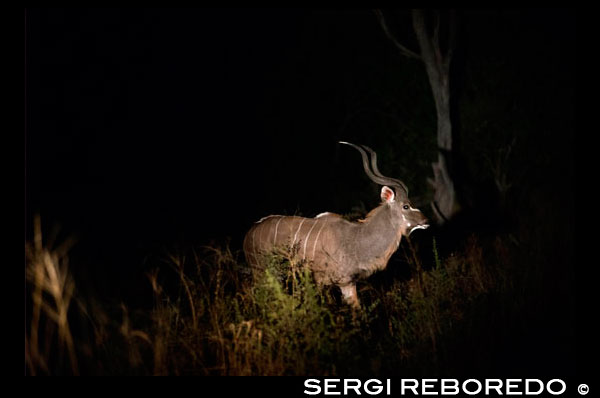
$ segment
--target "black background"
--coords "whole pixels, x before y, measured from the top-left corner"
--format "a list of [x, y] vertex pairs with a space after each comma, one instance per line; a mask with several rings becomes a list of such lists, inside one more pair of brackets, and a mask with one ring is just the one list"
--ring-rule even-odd
[[[309, 216], [325, 211], [345, 212], [356, 201], [354, 192], [368, 184], [354, 153], [340, 159], [339, 139], [347, 139], [348, 114], [354, 97], [362, 95], [375, 76], [385, 82], [395, 70], [403, 74], [402, 64], [412, 62], [419, 75], [406, 75], [404, 86], [419, 78], [424, 89], [417, 94], [432, 103], [422, 64], [402, 58], [387, 40], [371, 10], [197, 10], [113, 10], [30, 10], [26, 15], [26, 213], [29, 219], [39, 212], [47, 224], [60, 223], [64, 229], [93, 239], [162, 242], [171, 239], [239, 238], [252, 222], [266, 214], [299, 212]], [[522, 93], [520, 101], [548, 99], [533, 109], [541, 115], [527, 115], [552, 126], [538, 136], [540, 147], [551, 141], [551, 162], [565, 164], [551, 172], [571, 173], [572, 136], [561, 127], [573, 122], [571, 110], [559, 108], [572, 96], [574, 27], [573, 13], [556, 10], [463, 10], [462, 56], [455, 57], [455, 75], [462, 79], [465, 55], [474, 65], [479, 58], [496, 57], [500, 65], [530, 73], [534, 82], [528, 87], [514, 87], [515, 91], [536, 90], [539, 94]], [[362, 125], [352, 138], [383, 151], [388, 143]], [[409, 20], [398, 19], [395, 30], [414, 46]], [[430, 130], [422, 133], [432, 144], [436, 116], [430, 111], [425, 116]], [[424, 162], [434, 160], [434, 147], [412, 147], [407, 150], [424, 153]], [[415, 178], [412, 190], [426, 190], [425, 174]], [[373, 189], [367, 209], [378, 203]], [[458, 99], [462, 87], [459, 79], [454, 94]]]
[[[175, 244], [202, 244], [230, 240], [236, 249], [253, 222], [268, 214], [301, 214], [309, 217], [325, 211], [348, 212], [360, 199], [369, 209], [378, 203], [377, 189], [364, 176], [356, 154], [344, 152], [336, 142], [341, 139], [354, 140], [384, 151], [388, 141], [366, 123], [348, 128], [350, 112], [375, 79], [391, 85], [407, 79], [398, 92], [423, 85], [421, 92], [405, 94], [406, 114], [421, 123], [424, 138], [411, 151], [423, 154], [425, 164], [432, 160], [435, 125], [435, 113], [415, 107], [413, 117], [410, 102], [432, 101], [423, 66], [401, 57], [386, 38], [371, 10], [213, 9], [51, 9], [27, 9], [26, 14], [25, 230], [29, 240], [34, 215], [40, 213], [46, 234], [53, 230], [79, 239], [73, 253], [83, 274], [110, 279], [118, 269], [121, 280], [111, 279], [120, 291], [144, 266], [144, 257]], [[553, 169], [539, 171], [527, 185], [539, 185], [549, 201], [564, 202], [562, 222], [573, 220], [573, 158], [574, 120], [572, 84], [575, 80], [575, 16], [571, 10], [462, 10], [461, 49], [455, 63], [456, 97], [462, 95], [460, 82], [469, 79], [464, 64], [497, 58], [499, 66], [531, 75], [528, 87], [513, 87], [519, 94], [516, 107], [527, 104], [516, 116], [538, 125], [529, 148], [541, 148]], [[399, 19], [394, 28], [415, 49], [409, 19]], [[427, 175], [412, 176], [411, 190], [425, 192]], [[492, 79], [493, 70], [480, 70], [483, 79]], [[482, 198], [473, 207], [483, 209]], [[482, 188], [473, 182], [471, 190]]]

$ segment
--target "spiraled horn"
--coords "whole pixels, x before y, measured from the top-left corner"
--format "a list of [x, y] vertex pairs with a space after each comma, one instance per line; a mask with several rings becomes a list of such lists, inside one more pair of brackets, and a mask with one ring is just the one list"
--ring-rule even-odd
[[[378, 169], [377, 164], [377, 160], [375, 151], [368, 147], [364, 146], [364, 150], [363, 147], [347, 142], [339, 141], [339, 143], [352, 146], [360, 152], [362, 157], [363, 163], [363, 167], [368, 177], [374, 182], [381, 185], [389, 185], [397, 187], [401, 189], [406, 197], [408, 197], [408, 190], [405, 185], [402, 181], [392, 178], [384, 176]], [[371, 154], [371, 161], [369, 166], [369, 158], [365, 150], [366, 148]]]
[[384, 176], [379, 170], [377, 164], [377, 156], [376, 152], [369, 147], [365, 145], [361, 146], [368, 151], [371, 155], [371, 167], [373, 172], [377, 175], [383, 178], [386, 178], [395, 183], [395, 185], [402, 187], [408, 197], [408, 189], [404, 183], [400, 180], [393, 178]]

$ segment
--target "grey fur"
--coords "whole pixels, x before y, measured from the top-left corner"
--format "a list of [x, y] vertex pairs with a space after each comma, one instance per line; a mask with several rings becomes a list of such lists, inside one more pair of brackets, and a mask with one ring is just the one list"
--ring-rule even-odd
[[[395, 184], [400, 180], [388, 179], [401, 195], [397, 196], [391, 188], [384, 186], [381, 192], [382, 203], [370, 212], [365, 219], [357, 222], [351, 222], [334, 213], [323, 213], [313, 219], [294, 216], [269, 216], [262, 219], [249, 230], [245, 237], [243, 246], [248, 265], [260, 271], [262, 258], [274, 252], [285, 255], [294, 260], [305, 262], [313, 272], [317, 283], [321, 285], [335, 285], [341, 288], [345, 301], [355, 307], [360, 306], [355, 286], [356, 281], [386, 267], [389, 259], [398, 247], [402, 236], [407, 236], [415, 229], [422, 229], [428, 226], [426, 217], [419, 211], [411, 207], [404, 188]], [[376, 177], [380, 184], [385, 177], [378, 173]], [[364, 162], [366, 171], [369, 162]]]

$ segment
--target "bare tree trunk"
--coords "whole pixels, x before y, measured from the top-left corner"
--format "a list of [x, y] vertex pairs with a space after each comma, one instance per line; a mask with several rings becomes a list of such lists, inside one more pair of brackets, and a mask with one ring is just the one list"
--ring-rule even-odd
[[448, 42], [446, 52], [442, 49], [439, 37], [440, 21], [440, 15], [436, 12], [434, 16], [433, 32], [429, 35], [423, 10], [412, 10], [413, 27], [421, 50], [421, 58], [424, 62], [431, 87], [436, 107], [437, 119], [437, 132], [438, 158], [436, 162], [432, 163], [433, 179], [428, 179], [434, 190], [432, 208], [440, 224], [448, 220], [458, 211], [458, 206], [453, 179], [449, 169], [449, 165], [452, 161], [452, 125], [450, 115], [450, 64], [454, 43], [454, 33], [455, 29], [453, 15], [451, 15], [448, 30]]
[[432, 20], [432, 29], [428, 29], [424, 10], [412, 10], [413, 27], [420, 47], [420, 54], [413, 52], [401, 44], [391, 33], [380, 10], [376, 10], [376, 14], [385, 33], [405, 56], [421, 59], [424, 63], [432, 91], [436, 108], [437, 120], [437, 136], [438, 154], [437, 161], [432, 163], [433, 179], [428, 179], [434, 190], [432, 208], [439, 224], [452, 218], [459, 209], [453, 178], [450, 169], [452, 162], [452, 126], [450, 114], [450, 63], [454, 47], [455, 31], [455, 21], [454, 12], [450, 13], [447, 30], [447, 40], [445, 52], [440, 42], [440, 12], [434, 12]]

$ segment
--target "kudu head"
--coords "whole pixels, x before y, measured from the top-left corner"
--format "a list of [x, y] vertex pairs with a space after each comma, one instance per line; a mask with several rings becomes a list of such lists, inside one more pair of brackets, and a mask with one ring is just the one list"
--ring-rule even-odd
[[[377, 166], [377, 155], [372, 149], [366, 146], [361, 146], [346, 142], [340, 141], [340, 143], [352, 146], [360, 152], [362, 157], [364, 170], [369, 178], [374, 182], [383, 186], [381, 190], [381, 198], [385, 205], [389, 207], [391, 217], [390, 221], [394, 226], [398, 228], [403, 236], [407, 236], [415, 230], [420, 229], [425, 229], [429, 227], [428, 221], [424, 214], [419, 210], [412, 207], [408, 197], [408, 190], [405, 184], [400, 180], [382, 175]], [[367, 150], [371, 156], [370, 162]]]

